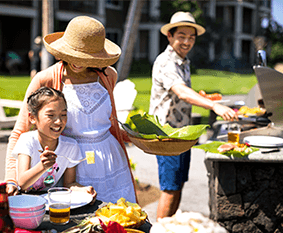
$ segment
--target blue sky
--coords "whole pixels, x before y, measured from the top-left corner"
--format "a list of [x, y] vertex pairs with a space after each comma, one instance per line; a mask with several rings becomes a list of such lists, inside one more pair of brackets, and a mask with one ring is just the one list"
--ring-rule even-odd
[[283, 25], [283, 0], [272, 0], [272, 15], [274, 20], [278, 22], [282, 27]]

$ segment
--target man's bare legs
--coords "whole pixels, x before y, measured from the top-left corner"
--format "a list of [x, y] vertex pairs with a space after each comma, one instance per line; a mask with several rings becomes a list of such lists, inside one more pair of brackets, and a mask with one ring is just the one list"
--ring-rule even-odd
[[158, 205], [157, 210], [157, 218], [169, 217], [175, 214], [179, 206], [181, 198], [181, 195], [182, 189], [177, 191], [167, 190], [162, 191], [161, 194]]

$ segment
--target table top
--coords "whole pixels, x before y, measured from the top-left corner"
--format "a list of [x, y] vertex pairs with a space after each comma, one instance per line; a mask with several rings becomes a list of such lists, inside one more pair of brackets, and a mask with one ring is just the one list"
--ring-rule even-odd
[[[40, 225], [36, 230], [49, 230], [54, 229], [58, 231], [59, 232], [61, 232], [69, 228], [77, 225], [76, 220], [82, 220], [87, 217], [94, 216], [97, 209], [102, 207], [106, 205], [107, 204], [101, 201], [98, 200], [92, 205], [89, 204], [75, 209], [71, 209], [70, 221], [68, 224], [64, 225], [55, 225], [49, 222], [49, 212], [46, 212], [43, 221]], [[138, 229], [144, 232], [149, 233], [151, 226], [152, 225], [148, 222], [145, 223]]]
[[270, 162], [283, 163], [283, 150], [282, 146], [277, 148], [260, 148], [260, 150], [252, 153], [247, 156], [241, 158], [228, 156], [219, 153], [219, 154], [208, 152], [206, 154], [205, 160], [221, 161], [225, 162], [229, 161], [236, 162]]

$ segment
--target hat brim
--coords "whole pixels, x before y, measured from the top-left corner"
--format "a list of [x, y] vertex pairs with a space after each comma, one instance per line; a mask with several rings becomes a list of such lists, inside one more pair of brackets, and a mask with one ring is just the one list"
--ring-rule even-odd
[[78, 66], [91, 67], [100, 67], [98, 68], [106, 67], [112, 65], [117, 62], [121, 54], [121, 50], [119, 46], [109, 40], [105, 38], [104, 49], [97, 53], [88, 53], [81, 51], [76, 50], [71, 47], [66, 43], [64, 42], [63, 38], [64, 32], [58, 32], [46, 35], [43, 40], [47, 51], [51, 54], [56, 58]]
[[173, 28], [176, 27], [184, 26], [188, 26], [196, 28], [197, 32], [197, 36], [199, 36], [205, 33], [205, 28], [200, 25], [197, 24], [192, 22], [177, 22], [175, 23], [169, 23], [163, 26], [162, 26], [160, 30], [162, 34], [165, 34], [163, 35], [167, 36], [168, 31]]

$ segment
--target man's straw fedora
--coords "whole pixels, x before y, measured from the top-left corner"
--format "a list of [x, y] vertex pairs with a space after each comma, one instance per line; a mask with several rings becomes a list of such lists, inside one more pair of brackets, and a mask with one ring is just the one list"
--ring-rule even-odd
[[205, 33], [205, 28], [198, 24], [196, 24], [195, 20], [191, 13], [179, 11], [180, 12], [176, 12], [171, 18], [170, 23], [167, 24], [161, 27], [161, 33], [167, 36], [168, 31], [173, 28], [175, 27], [184, 26], [190, 26], [196, 28], [197, 32], [198, 37], [199, 36]]
[[121, 50], [119, 46], [109, 40], [105, 38], [105, 28], [100, 22], [93, 18], [85, 16], [78, 16], [71, 20], [68, 25], [65, 32], [58, 32], [46, 35], [43, 40], [46, 48], [48, 52], [52, 54], [56, 58], [78, 66], [91, 67], [96, 67], [101, 68], [109, 66], [117, 62], [121, 54]]

